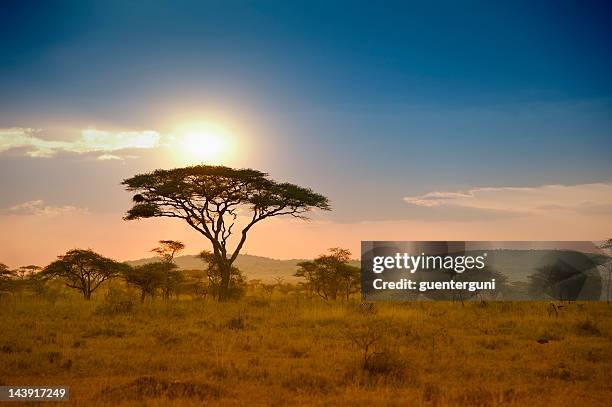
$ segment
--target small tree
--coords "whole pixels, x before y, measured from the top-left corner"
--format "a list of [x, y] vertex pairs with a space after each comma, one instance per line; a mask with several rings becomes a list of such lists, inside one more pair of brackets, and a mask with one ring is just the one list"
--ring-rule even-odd
[[4, 292], [8, 292], [12, 291], [14, 284], [13, 280], [12, 280], [16, 273], [12, 270], [6, 265], [0, 262], [0, 293]]
[[18, 277], [22, 280], [23, 280], [31, 276], [42, 269], [40, 266], [34, 265], [29, 265], [27, 266], [23, 266], [19, 267], [16, 271]]
[[265, 283], [261, 285], [261, 287], [269, 300], [271, 300], [274, 291], [277, 285], [275, 284], [267, 284]]
[[75, 249], [67, 252], [66, 254], [58, 256], [58, 259], [43, 269], [42, 273], [45, 277], [62, 279], [68, 287], [79, 290], [82, 294], [85, 300], [90, 300], [93, 292], [104, 282], [119, 275], [123, 271], [130, 267], [127, 265], [102, 256], [90, 250]]
[[305, 278], [308, 286], [311, 291], [326, 300], [331, 299], [335, 301], [340, 294], [348, 300], [351, 293], [355, 292], [359, 286], [359, 268], [349, 265], [350, 258], [351, 254], [349, 250], [338, 248], [332, 248], [329, 255], [321, 255], [313, 261], [309, 261], [298, 263], [298, 269], [294, 276]]
[[168, 263], [172, 263], [176, 255], [185, 249], [185, 244], [179, 241], [169, 240], [159, 240], [160, 245], [152, 249], [151, 252], [156, 253], [164, 262]]
[[[200, 252], [200, 257], [205, 264], [208, 281], [208, 293], [215, 299], [220, 299], [223, 290], [222, 286], [223, 282], [223, 274], [215, 259], [214, 254], [207, 250]], [[240, 270], [236, 267], [232, 267], [230, 274], [230, 277], [226, 300], [233, 299], [241, 297], [246, 289], [246, 281]]]
[[[234, 169], [222, 166], [197, 165], [190, 167], [167, 170], [157, 170], [150, 173], [137, 175], [122, 182], [127, 190], [136, 193], [133, 197], [134, 204], [123, 219], [128, 220], [157, 217], [169, 217], [182, 219], [211, 242], [213, 258], [221, 278], [218, 300], [227, 300], [229, 296], [233, 265], [245, 243], [249, 232], [257, 223], [269, 218], [286, 215], [304, 219], [309, 211], [315, 208], [330, 210], [329, 202], [327, 198], [308, 189], [290, 183], [278, 183], [270, 179], [266, 173], [250, 169]], [[229, 240], [236, 228], [239, 213], [244, 217], [237, 243], [232, 249]]]
[[[607, 274], [606, 279], [606, 295], [607, 303], [610, 304], [610, 295], [612, 280], [612, 262], [610, 259], [606, 265], [606, 270]], [[612, 257], [612, 237], [602, 243], [600, 246], [601, 249], [605, 250], [609, 257]]]
[[162, 288], [164, 298], [169, 299], [173, 292], [176, 292], [180, 284], [184, 282], [185, 279], [183, 274], [176, 266], [173, 262], [176, 255], [186, 248], [183, 242], [171, 240], [159, 240], [160, 245], [152, 249], [151, 251], [159, 256], [162, 262], [168, 265], [161, 288]]
[[147, 295], [153, 299], [155, 297], [157, 290], [163, 287], [166, 282], [168, 273], [171, 269], [177, 267], [173, 264], [158, 262], [156, 263], [149, 263], [124, 270], [123, 277], [127, 283], [138, 288], [141, 293], [141, 302], [144, 302]]
[[12, 278], [15, 274], [16, 273], [12, 270], [6, 265], [4, 263], [0, 263], [0, 279], [7, 279]]
[[44, 273], [34, 273], [29, 275], [26, 281], [27, 286], [32, 292], [41, 297], [49, 294], [49, 288], [47, 285], [47, 278], [42, 274]]

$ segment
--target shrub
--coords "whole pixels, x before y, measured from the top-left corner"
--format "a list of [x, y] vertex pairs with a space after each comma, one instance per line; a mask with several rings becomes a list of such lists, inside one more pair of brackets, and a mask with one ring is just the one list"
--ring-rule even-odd
[[123, 290], [115, 288], [110, 288], [104, 298], [104, 302], [96, 308], [96, 312], [100, 314], [109, 315], [126, 314], [132, 312], [136, 302], [133, 296]]
[[236, 330], [243, 330], [246, 328], [245, 317], [241, 315], [235, 318], [232, 318], [228, 321], [227, 326], [229, 329]]
[[174, 381], [148, 376], [142, 376], [133, 381], [123, 385], [105, 389], [102, 393], [104, 398], [118, 401], [129, 400], [141, 400], [149, 398], [186, 399], [197, 399], [202, 400], [208, 398], [219, 398], [224, 392], [219, 386], [203, 382], [183, 381], [176, 380]]
[[586, 320], [579, 322], [574, 326], [576, 330], [578, 335], [587, 336], [600, 336], [601, 332], [595, 321], [590, 319], [586, 319]]

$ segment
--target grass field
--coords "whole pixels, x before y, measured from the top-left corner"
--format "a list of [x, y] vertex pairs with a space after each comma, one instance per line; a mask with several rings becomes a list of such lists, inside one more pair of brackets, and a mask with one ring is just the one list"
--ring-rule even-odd
[[203, 405], [434, 405], [506, 406], [511, 405], [608, 406], [612, 397], [612, 307], [603, 303], [570, 304], [561, 309], [558, 316], [550, 315], [546, 303], [465, 303], [390, 303], [362, 306], [357, 302], [324, 303], [318, 300], [288, 296], [267, 301], [254, 295], [239, 302], [223, 304], [189, 299], [150, 302], [143, 304], [107, 297], [100, 291], [90, 303], [70, 294], [53, 302], [26, 295], [0, 299], [0, 385], [68, 385], [71, 389], [71, 405]]

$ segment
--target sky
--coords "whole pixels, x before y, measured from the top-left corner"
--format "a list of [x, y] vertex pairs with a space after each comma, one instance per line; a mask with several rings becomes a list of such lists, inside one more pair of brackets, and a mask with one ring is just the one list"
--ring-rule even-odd
[[308, 258], [335, 246], [348, 247], [357, 257], [360, 240], [597, 240], [610, 237], [612, 221], [612, 30], [612, 6], [606, 2], [553, 1], [466, 2], [252, 1], [109, 1], [5, 2], [0, 10], [0, 244], [0, 261], [9, 265], [46, 264], [71, 247], [91, 248], [121, 260], [145, 257], [158, 239], [183, 239], [190, 254], [207, 247], [205, 239], [180, 223], [157, 219], [126, 223], [121, 218], [130, 205], [130, 195], [119, 185], [122, 179], [158, 168], [173, 168], [201, 162], [268, 171], [273, 179], [308, 186], [330, 198], [334, 211], [314, 214], [310, 223], [280, 218], [254, 228], [245, 249], [247, 253], [280, 258]]

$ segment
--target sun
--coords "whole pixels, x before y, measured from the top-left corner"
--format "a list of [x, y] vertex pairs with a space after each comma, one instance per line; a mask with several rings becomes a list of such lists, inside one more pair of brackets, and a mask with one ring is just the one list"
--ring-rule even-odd
[[180, 150], [180, 154], [185, 161], [192, 163], [220, 164], [228, 159], [233, 149], [233, 138], [231, 132], [225, 127], [215, 123], [200, 123], [182, 126], [176, 137], [176, 142]]

